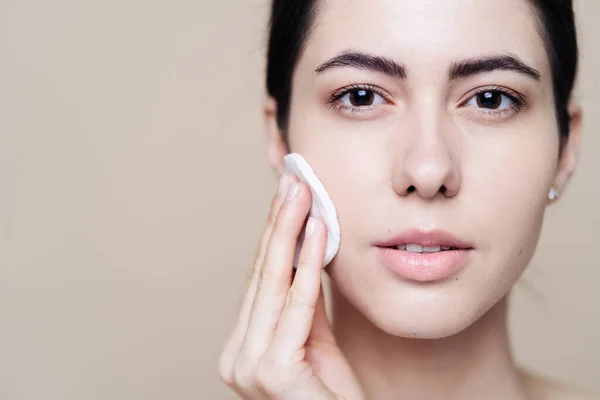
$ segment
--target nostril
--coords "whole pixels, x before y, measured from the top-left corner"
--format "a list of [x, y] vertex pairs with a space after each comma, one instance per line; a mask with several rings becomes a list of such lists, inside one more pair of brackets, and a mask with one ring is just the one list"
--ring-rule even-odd
[[444, 185], [442, 185], [440, 189], [440, 191], [442, 194], [446, 194], [447, 190], [446, 186]]
[[408, 189], [407, 192], [410, 193], [414, 192], [417, 189], [413, 186], [415, 185], [411, 185]]

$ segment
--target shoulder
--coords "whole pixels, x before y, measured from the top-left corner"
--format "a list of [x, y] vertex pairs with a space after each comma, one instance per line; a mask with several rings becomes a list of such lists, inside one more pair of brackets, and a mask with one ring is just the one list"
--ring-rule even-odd
[[532, 400], [600, 400], [600, 397], [591, 394], [576, 388], [571, 385], [534, 374], [530, 372], [523, 372], [523, 381]]

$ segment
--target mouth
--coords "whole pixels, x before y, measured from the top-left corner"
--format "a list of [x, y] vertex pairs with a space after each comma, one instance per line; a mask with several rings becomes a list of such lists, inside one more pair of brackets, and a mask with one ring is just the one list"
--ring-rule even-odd
[[391, 246], [387, 246], [383, 248], [387, 248], [406, 251], [412, 253], [436, 253], [440, 252], [449, 251], [460, 250], [460, 248], [453, 246], [437, 245], [439, 246], [429, 246], [418, 244], [413, 243], [405, 244]]
[[470, 260], [475, 250], [472, 244], [447, 232], [441, 231], [424, 232], [420, 231], [408, 231], [391, 239], [374, 244], [378, 251], [378, 256], [383, 265], [397, 276], [403, 279], [414, 281], [423, 282], [442, 280], [454, 275], [464, 267]]
[[473, 245], [467, 241], [458, 237], [450, 232], [440, 230], [430, 231], [409, 230], [391, 238], [374, 244], [379, 247], [390, 248], [416, 253], [434, 253], [442, 251], [459, 250], [472, 249]]

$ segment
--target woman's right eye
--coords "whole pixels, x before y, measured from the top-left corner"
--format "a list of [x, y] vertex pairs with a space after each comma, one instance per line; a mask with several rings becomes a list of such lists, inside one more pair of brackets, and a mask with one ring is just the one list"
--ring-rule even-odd
[[384, 91], [371, 85], [353, 85], [339, 90], [331, 96], [328, 102], [329, 106], [341, 114], [349, 117], [363, 120], [375, 118], [382, 116], [392, 103], [391, 101], [387, 99]]

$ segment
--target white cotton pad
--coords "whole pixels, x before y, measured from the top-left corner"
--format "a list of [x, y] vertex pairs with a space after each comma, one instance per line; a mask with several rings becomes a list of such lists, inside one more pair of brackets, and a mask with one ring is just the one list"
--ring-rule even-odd
[[[340, 228], [335, 207], [325, 188], [305, 159], [300, 154], [294, 153], [284, 156], [284, 163], [286, 172], [296, 175], [300, 180], [308, 185], [312, 193], [312, 205], [310, 211], [310, 216], [319, 219], [325, 223], [327, 230], [327, 240], [324, 258], [324, 266], [328, 265], [338, 252], [340, 243]], [[294, 267], [297, 267], [300, 251], [304, 238], [306, 222], [299, 237], [297, 245], [294, 263]]]

